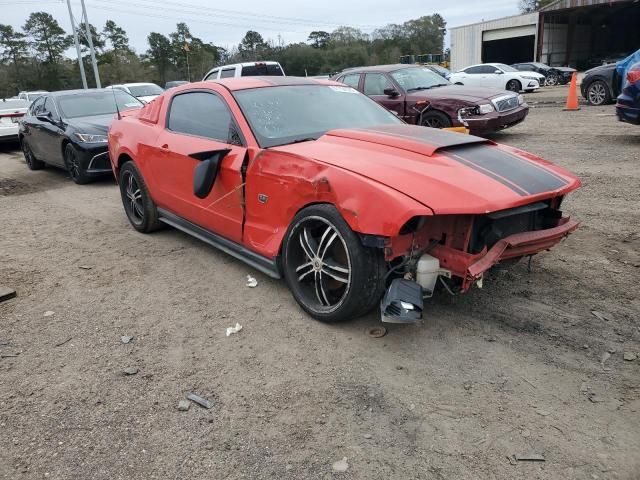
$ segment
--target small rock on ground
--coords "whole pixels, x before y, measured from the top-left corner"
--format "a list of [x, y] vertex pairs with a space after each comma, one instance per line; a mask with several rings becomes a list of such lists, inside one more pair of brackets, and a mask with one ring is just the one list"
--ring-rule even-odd
[[126, 336], [121, 336], [121, 341], [123, 344], [127, 344], [131, 342], [131, 340], [135, 337], [131, 336], [128, 336], [124, 335]]
[[333, 471], [338, 473], [342, 473], [347, 471], [349, 467], [349, 465], [347, 462], [347, 457], [343, 457], [342, 459], [333, 463], [332, 466]]
[[126, 375], [134, 375], [138, 373], [139, 369], [136, 367], [128, 367], [124, 369], [123, 372]]
[[638, 357], [639, 356], [635, 353], [633, 352], [624, 352], [623, 357], [625, 361], [633, 361], [637, 359]]
[[188, 411], [190, 407], [191, 403], [189, 400], [180, 400], [178, 404], [177, 409], [180, 411]]

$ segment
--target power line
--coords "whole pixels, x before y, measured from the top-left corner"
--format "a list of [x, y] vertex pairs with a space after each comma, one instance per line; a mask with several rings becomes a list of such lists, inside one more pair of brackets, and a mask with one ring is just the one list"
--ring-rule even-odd
[[[232, 11], [218, 9], [190, 4], [181, 4], [177, 8], [174, 3], [158, 0], [138, 0], [137, 5], [132, 5], [129, 1], [107, 0], [93, 0], [99, 2], [106, 3], [110, 5], [117, 4], [122, 5], [128, 8], [144, 8], [157, 7], [160, 2], [162, 11], [174, 11], [183, 15], [192, 15], [198, 18], [205, 17], [215, 19], [223, 18], [233, 20], [237, 20], [252, 23], [248, 24], [231, 23], [227, 21], [224, 22], [213, 20], [208, 23], [234, 27], [253, 28], [251, 29], [260, 28], [298, 33], [304, 33], [281, 29], [283, 24], [313, 28], [318, 28], [330, 26], [336, 27], [343, 24], [329, 22], [318, 20], [301, 19], [239, 12], [234, 14], [227, 13]], [[366, 28], [375, 28], [380, 25], [357, 25], [355, 26]], [[264, 24], [277, 24], [281, 28], [275, 28], [261, 25]], [[126, 10], [110, 8], [110, 9], [127, 13], [134, 13], [130, 10]], [[105, 7], [92, 4], [93, 8], [98, 8], [105, 9]], [[150, 15], [149, 11], [145, 10], [144, 15]]]
[[[214, 24], [232, 27], [239, 27], [251, 29], [256, 29], [255, 25], [247, 25], [218, 22], [203, 18], [168, 15], [163, 15], [146, 11], [142, 12], [120, 8], [115, 8], [112, 6], [105, 6], [93, 4], [89, 4], [92, 8], [104, 10], [112, 12], [126, 13], [146, 17], [150, 17], [178, 21], [182, 20], [194, 23], [200, 23], [209, 25]], [[308, 32], [304, 32], [273, 27], [267, 27], [261, 26], [260, 28], [264, 30], [269, 30], [290, 33], [297, 33], [302, 34]], [[112, 4], [113, 0], [109, 0], [109, 3]]]

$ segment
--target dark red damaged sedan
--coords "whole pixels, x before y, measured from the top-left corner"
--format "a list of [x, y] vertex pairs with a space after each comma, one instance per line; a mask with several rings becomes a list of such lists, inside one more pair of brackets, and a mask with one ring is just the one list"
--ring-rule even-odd
[[429, 69], [419, 65], [398, 64], [353, 68], [336, 75], [335, 80], [357, 89], [396, 114], [408, 123], [436, 128], [462, 127], [461, 117], [466, 121], [471, 134], [478, 135], [489, 133], [513, 126], [523, 121], [528, 113], [529, 109], [522, 96], [512, 92], [489, 88], [463, 86], [454, 84]]

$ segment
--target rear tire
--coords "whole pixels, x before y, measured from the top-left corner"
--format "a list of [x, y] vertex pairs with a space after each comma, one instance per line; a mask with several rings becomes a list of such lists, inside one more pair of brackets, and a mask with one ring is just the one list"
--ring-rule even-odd
[[121, 166], [118, 180], [123, 204], [128, 219], [133, 227], [138, 231], [142, 233], [149, 233], [159, 229], [162, 225], [158, 218], [158, 213], [157, 208], [149, 193], [145, 182], [136, 165], [130, 161]]
[[25, 159], [27, 165], [30, 170], [39, 170], [45, 168], [45, 163], [37, 159], [36, 158], [28, 144], [27, 140], [23, 138], [21, 141], [21, 145]]
[[87, 174], [85, 169], [81, 165], [79, 154], [73, 145], [69, 143], [66, 145], [64, 153], [64, 160], [65, 166], [71, 178], [76, 184], [83, 185], [91, 182], [92, 180]]
[[422, 116], [420, 121], [422, 126], [434, 128], [448, 128], [452, 126], [451, 119], [445, 114], [441, 112], [437, 111], [426, 111]]
[[517, 93], [521, 91], [522, 89], [522, 85], [519, 81], [514, 79], [507, 82], [506, 86], [506, 90], [512, 91]]
[[380, 250], [364, 247], [358, 235], [354, 233], [333, 205], [311, 205], [300, 211], [294, 218], [289, 227], [283, 244], [282, 263], [285, 278], [294, 298], [304, 311], [316, 319], [325, 322], [337, 322], [351, 319], [365, 314], [377, 305], [384, 291], [385, 264]]

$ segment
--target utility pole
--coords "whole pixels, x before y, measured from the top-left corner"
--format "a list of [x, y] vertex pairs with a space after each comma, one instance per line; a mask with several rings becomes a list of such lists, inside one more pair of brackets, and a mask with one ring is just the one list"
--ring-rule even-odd
[[78, 61], [84, 90], [88, 88], [86, 77], [84, 69], [78, 37], [72, 12], [70, 0], [67, 0], [68, 9], [72, 26], [74, 40], [77, 53]]
[[81, 4], [86, 32], [86, 37], [88, 41], [94, 74], [96, 82], [96, 87], [101, 89], [101, 83], [97, 63], [95, 56], [95, 52], [93, 44], [91, 31], [84, 0], [81, 0]]

